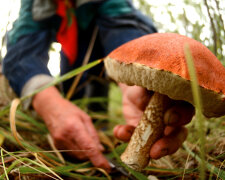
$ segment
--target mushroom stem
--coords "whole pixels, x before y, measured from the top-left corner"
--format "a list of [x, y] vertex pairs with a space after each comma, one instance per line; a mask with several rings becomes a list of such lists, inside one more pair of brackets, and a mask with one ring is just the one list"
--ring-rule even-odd
[[148, 165], [150, 158], [150, 151], [151, 147], [163, 134], [164, 129], [163, 116], [165, 108], [169, 100], [170, 99], [166, 96], [155, 92], [151, 98], [148, 104], [138, 125], [135, 130], [127, 147], [123, 154], [121, 156], [121, 160], [127, 165], [131, 168], [135, 170], [140, 171]]

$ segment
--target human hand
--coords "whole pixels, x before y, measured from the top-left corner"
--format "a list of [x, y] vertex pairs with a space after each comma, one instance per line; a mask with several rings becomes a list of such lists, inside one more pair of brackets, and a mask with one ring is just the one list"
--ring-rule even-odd
[[[187, 103], [179, 101], [172, 101], [166, 110], [164, 116], [164, 121], [165, 127], [164, 132], [164, 136], [152, 145], [150, 152], [150, 157], [154, 159], [158, 159], [166, 155], [172, 154], [176, 152], [182, 144], [185, 139], [186, 139], [187, 135], [187, 129], [183, 126], [190, 122], [194, 114], [194, 110], [193, 106]], [[114, 129], [114, 133], [115, 137], [125, 142], [129, 141], [134, 130], [142, 116], [144, 109], [152, 95], [143, 88], [136, 86], [128, 86], [123, 84], [119, 84], [122, 90], [123, 96], [123, 113], [127, 123], [126, 125], [117, 125]]]
[[42, 117], [46, 124], [57, 148], [63, 150], [71, 150], [68, 154], [76, 158], [81, 160], [85, 160], [90, 159], [94, 166], [110, 170], [110, 167], [107, 160], [104, 157], [101, 152], [104, 148], [101, 144], [96, 131], [90, 117], [84, 112], [76, 106], [71, 103], [63, 98], [61, 96], [58, 91], [55, 87], [50, 87], [39, 93], [34, 97], [32, 103], [34, 108], [38, 114]]

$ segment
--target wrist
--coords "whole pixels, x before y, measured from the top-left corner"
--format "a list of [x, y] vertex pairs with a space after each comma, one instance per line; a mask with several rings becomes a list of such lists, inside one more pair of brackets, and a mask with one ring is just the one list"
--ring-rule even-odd
[[42, 116], [55, 108], [55, 105], [58, 104], [59, 101], [63, 99], [60, 94], [56, 87], [52, 86], [38, 93], [33, 97], [32, 104], [35, 110], [38, 114]]

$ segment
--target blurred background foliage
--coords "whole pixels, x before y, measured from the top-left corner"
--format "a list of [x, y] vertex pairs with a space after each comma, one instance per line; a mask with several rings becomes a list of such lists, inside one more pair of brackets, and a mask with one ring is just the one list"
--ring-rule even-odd
[[185, 35], [193, 38], [201, 42], [209, 48], [218, 58], [225, 66], [225, 21], [225, 0], [162, 0], [158, 1], [152, 0], [133, 0], [135, 6], [139, 8], [143, 13], [151, 17], [160, 32], [173, 32]]
[[[209, 48], [218, 58], [225, 66], [225, 1], [223, 0], [161, 0], [157, 1], [153, 0], [133, 0], [134, 5], [139, 9], [145, 14], [153, 19], [154, 22], [157, 27], [159, 32], [173, 32], [185, 35], [193, 38], [201, 42]], [[20, 4], [20, 0], [0, 0], [1, 5], [0, 8], [0, 49], [1, 51], [0, 56], [0, 60], [3, 58], [6, 52], [5, 43], [6, 38], [5, 36], [6, 32], [12, 28], [12, 23], [18, 15]]]

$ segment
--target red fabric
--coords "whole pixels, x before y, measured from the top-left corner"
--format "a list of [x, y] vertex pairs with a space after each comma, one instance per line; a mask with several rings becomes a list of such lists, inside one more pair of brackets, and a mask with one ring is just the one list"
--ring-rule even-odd
[[57, 41], [62, 45], [62, 50], [67, 57], [69, 61], [70, 66], [71, 65], [74, 63], [77, 56], [77, 23], [75, 15], [72, 12], [70, 13], [71, 17], [70, 17], [72, 22], [70, 25], [69, 22], [67, 15], [67, 11], [72, 9], [68, 9], [73, 7], [69, 0], [56, 0], [57, 5], [57, 9], [56, 14], [60, 16], [62, 19], [62, 21], [59, 29], [56, 36]]

